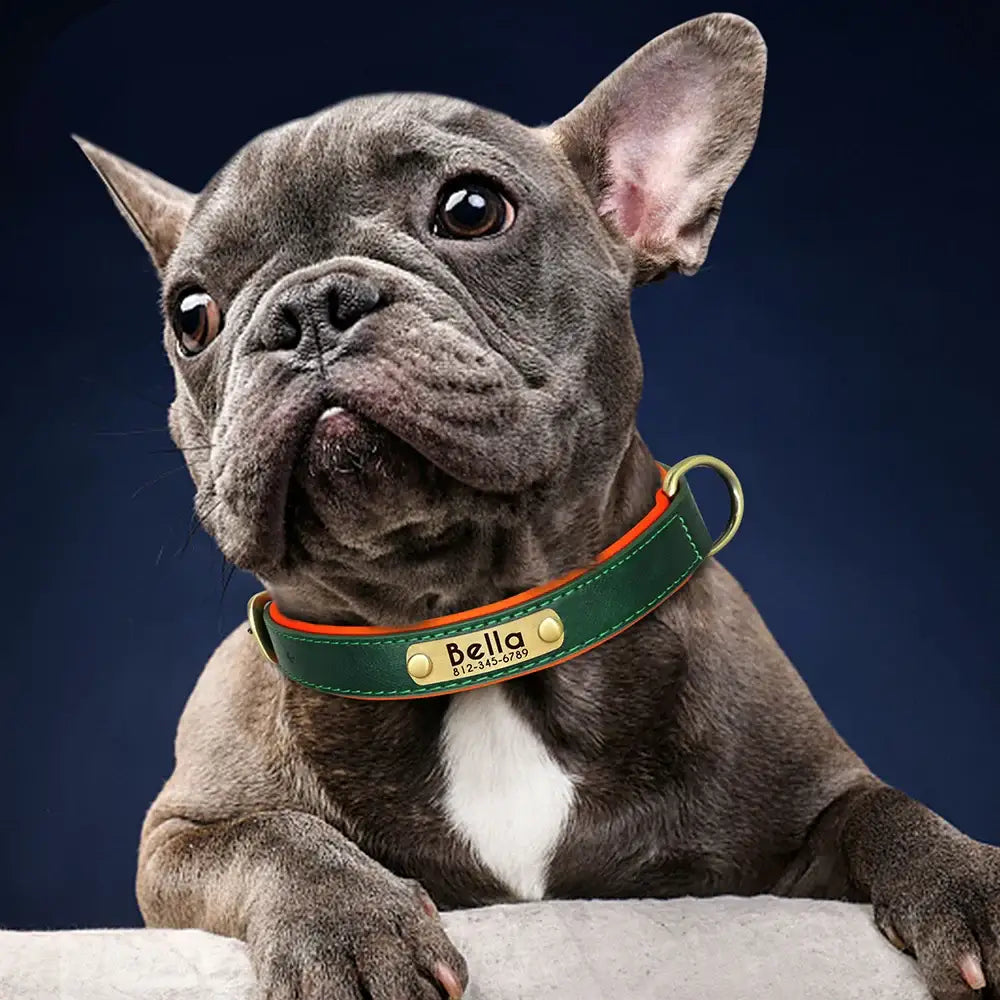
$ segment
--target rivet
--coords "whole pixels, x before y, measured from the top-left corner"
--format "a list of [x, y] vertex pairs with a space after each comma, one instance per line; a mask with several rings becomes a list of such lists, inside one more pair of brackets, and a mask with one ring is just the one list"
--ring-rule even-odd
[[552, 643], [561, 639], [564, 631], [561, 622], [556, 618], [552, 616], [547, 616], [538, 624], [538, 635], [545, 642]]
[[415, 679], [422, 679], [428, 676], [432, 670], [432, 661], [425, 653], [418, 653], [409, 657], [406, 665], [408, 673]]

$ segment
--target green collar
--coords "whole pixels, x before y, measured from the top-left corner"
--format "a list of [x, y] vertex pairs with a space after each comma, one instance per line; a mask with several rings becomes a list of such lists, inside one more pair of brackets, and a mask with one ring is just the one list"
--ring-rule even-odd
[[[344, 697], [376, 700], [426, 697], [471, 689], [521, 676], [563, 662], [589, 650], [629, 627], [679, 590], [708, 556], [713, 555], [731, 540], [742, 518], [743, 502], [739, 481], [728, 465], [710, 456], [698, 455], [668, 468], [659, 465], [664, 477], [648, 515], [600, 554], [592, 565], [499, 602], [452, 615], [398, 628], [318, 625], [285, 617], [266, 592], [255, 595], [248, 604], [250, 627], [265, 655], [289, 678], [308, 687]], [[731, 498], [731, 517], [727, 529], [714, 544], [683, 475], [696, 466], [710, 466], [726, 479]]]

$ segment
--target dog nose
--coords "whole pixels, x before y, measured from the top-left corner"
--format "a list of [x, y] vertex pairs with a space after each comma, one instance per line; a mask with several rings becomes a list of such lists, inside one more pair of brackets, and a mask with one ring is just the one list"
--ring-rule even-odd
[[335, 329], [342, 332], [347, 330], [365, 316], [376, 310], [381, 303], [381, 296], [378, 288], [369, 281], [349, 275], [341, 275], [327, 293], [327, 308], [330, 321]]
[[308, 334], [324, 346], [339, 334], [347, 331], [363, 318], [378, 309], [383, 303], [381, 292], [372, 281], [350, 274], [334, 272], [285, 289], [275, 304], [272, 321], [263, 337], [267, 346], [277, 349], [294, 347]]

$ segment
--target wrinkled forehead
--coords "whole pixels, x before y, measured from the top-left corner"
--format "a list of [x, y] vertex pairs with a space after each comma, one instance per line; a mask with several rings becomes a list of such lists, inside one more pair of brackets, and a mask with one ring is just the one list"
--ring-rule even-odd
[[536, 132], [501, 114], [461, 100], [427, 94], [387, 94], [352, 99], [263, 133], [248, 144], [213, 178], [200, 195], [183, 242], [202, 253], [222, 251], [232, 240], [243, 243], [271, 234], [308, 236], [316, 223], [326, 225], [331, 212], [338, 208], [365, 215], [377, 215], [395, 201], [403, 201], [426, 179], [438, 181], [461, 173], [482, 172], [515, 185], [533, 187], [545, 170], [546, 146]]

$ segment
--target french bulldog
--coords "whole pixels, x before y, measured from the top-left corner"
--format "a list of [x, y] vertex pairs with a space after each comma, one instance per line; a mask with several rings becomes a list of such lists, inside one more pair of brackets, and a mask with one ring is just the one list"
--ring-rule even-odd
[[[256, 575], [284, 614], [312, 623], [398, 627], [500, 601], [585, 566], [647, 513], [662, 476], [635, 426], [643, 372], [629, 311], [632, 287], [702, 266], [723, 200], [756, 141], [765, 77], [765, 45], [756, 27], [734, 14], [711, 14], [674, 27], [639, 50], [561, 119], [537, 128], [464, 101], [420, 93], [358, 97], [260, 134], [193, 195], [81, 139], [79, 143], [152, 258], [162, 282], [165, 347], [177, 379], [168, 425], [196, 484], [196, 512], [229, 561]], [[440, 909], [562, 897], [661, 897], [764, 893], [868, 901], [886, 938], [915, 955], [934, 998], [960, 998], [1000, 986], [1000, 849], [975, 841], [873, 774], [834, 730], [737, 582], [711, 558], [674, 597], [608, 642], [553, 668], [460, 694], [385, 702], [335, 697], [293, 682], [272, 667], [242, 623], [209, 659], [178, 724], [175, 770], [144, 818], [136, 895], [149, 926], [200, 928], [244, 940], [267, 1000], [395, 1000], [462, 995], [468, 967], [443, 930]]]

